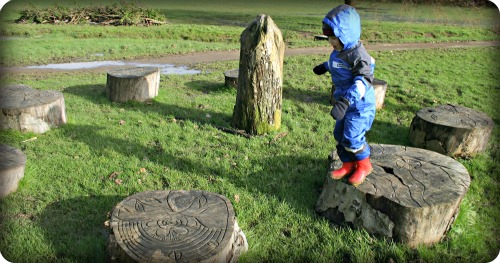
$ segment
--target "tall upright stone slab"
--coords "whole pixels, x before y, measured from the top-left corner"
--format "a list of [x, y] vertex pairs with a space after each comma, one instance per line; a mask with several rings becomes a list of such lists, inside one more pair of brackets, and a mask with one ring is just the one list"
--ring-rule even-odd
[[284, 51], [285, 47], [280, 29], [275, 24], [270, 16], [261, 13], [243, 32], [240, 38], [241, 43], [239, 69], [237, 93], [236, 103], [234, 107], [232, 123], [234, 127], [245, 131], [250, 134], [260, 135], [279, 129], [281, 125], [282, 103], [283, 65]]

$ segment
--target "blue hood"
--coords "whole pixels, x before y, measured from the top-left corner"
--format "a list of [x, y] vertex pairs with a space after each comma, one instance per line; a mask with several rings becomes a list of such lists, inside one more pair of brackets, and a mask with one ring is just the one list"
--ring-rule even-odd
[[335, 35], [344, 45], [344, 50], [348, 50], [356, 46], [360, 39], [361, 31], [361, 25], [360, 18], [354, 7], [347, 5], [343, 4], [329, 11], [325, 17], [322, 22], [331, 27]]

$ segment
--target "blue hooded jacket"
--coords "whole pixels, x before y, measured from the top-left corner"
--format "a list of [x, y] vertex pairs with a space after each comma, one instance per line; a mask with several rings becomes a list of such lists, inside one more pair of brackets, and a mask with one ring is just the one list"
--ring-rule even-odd
[[356, 80], [360, 80], [365, 86], [367, 90], [370, 87], [373, 80], [373, 70], [374, 66], [372, 58], [366, 51], [360, 40], [361, 30], [361, 25], [360, 18], [354, 7], [345, 4], [337, 7], [328, 12], [322, 22], [331, 28], [334, 34], [344, 46], [342, 51], [335, 50], [331, 53], [329, 61], [324, 64], [331, 74], [332, 80], [336, 87], [334, 95], [335, 99], [339, 100], [341, 96], [348, 100], [351, 104], [355, 103], [361, 99], [361, 94], [355, 84]]
[[337, 146], [337, 153], [342, 162], [346, 162], [366, 159], [370, 154], [370, 148], [366, 140], [365, 134], [370, 129], [375, 116], [375, 94], [371, 84], [373, 80], [374, 63], [372, 58], [367, 52], [360, 41], [361, 29], [361, 25], [360, 18], [354, 7], [347, 5], [341, 5], [329, 11], [322, 21], [324, 26], [331, 27], [326, 29], [325, 32], [332, 32], [340, 41], [343, 45], [343, 50], [340, 51], [334, 50], [330, 55], [329, 61], [324, 63], [325, 68], [329, 70], [332, 80], [335, 85], [334, 98], [338, 102], [342, 97], [349, 102], [349, 106], [346, 111], [344, 118], [336, 120], [335, 127], [333, 133], [335, 138], [339, 143]]

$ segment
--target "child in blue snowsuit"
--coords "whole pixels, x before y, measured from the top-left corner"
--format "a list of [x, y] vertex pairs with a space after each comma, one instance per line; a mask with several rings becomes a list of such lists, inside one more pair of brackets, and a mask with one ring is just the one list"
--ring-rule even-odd
[[337, 7], [328, 12], [323, 20], [323, 34], [328, 36], [328, 40], [334, 49], [328, 61], [318, 65], [313, 70], [315, 74], [320, 75], [329, 72], [336, 88], [333, 95], [335, 102], [330, 114], [336, 121], [333, 133], [337, 144], [336, 149], [339, 157], [343, 164], [341, 168], [330, 172], [333, 179], [340, 179], [347, 175], [351, 175], [347, 181], [351, 184], [358, 187], [373, 170], [370, 160], [370, 148], [366, 140], [365, 134], [371, 128], [375, 115], [375, 94], [372, 86], [374, 62], [360, 41], [361, 29], [360, 18], [354, 7], [345, 4]]

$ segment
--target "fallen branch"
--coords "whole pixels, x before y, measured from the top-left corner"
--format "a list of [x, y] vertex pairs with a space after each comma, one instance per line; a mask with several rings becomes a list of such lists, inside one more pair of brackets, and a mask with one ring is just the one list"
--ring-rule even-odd
[[231, 129], [229, 128], [219, 126], [215, 126], [220, 130], [229, 133], [242, 136], [249, 139], [252, 138], [252, 135], [249, 134], [242, 130]]

